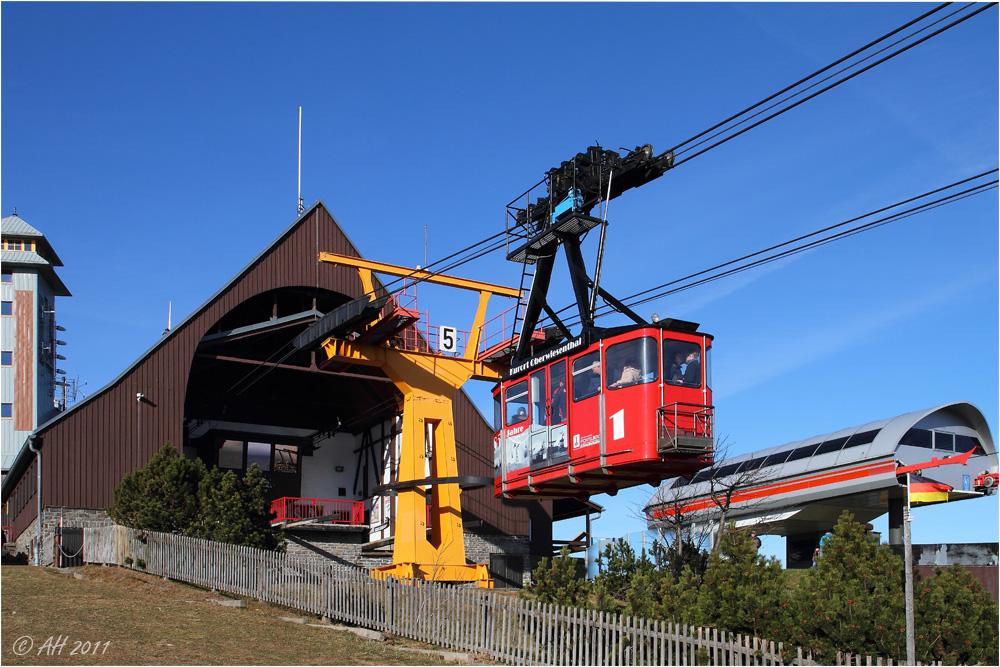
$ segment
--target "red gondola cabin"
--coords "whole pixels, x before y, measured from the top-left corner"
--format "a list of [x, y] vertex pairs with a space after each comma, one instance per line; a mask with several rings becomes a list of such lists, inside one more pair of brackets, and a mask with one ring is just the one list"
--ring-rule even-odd
[[579, 337], [514, 365], [494, 391], [495, 432], [494, 441], [495, 495], [505, 497], [585, 497], [599, 493], [615, 494], [620, 489], [682, 475], [690, 475], [712, 463], [714, 428], [710, 366], [712, 336], [697, 332], [698, 324], [674, 320], [666, 320], [651, 324], [610, 329]]

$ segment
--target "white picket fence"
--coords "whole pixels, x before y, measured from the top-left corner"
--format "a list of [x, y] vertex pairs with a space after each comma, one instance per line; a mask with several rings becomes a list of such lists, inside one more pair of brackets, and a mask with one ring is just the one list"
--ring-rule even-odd
[[[240, 596], [278, 604], [332, 619], [456, 650], [472, 652], [512, 664], [557, 665], [819, 665], [797, 648], [785, 655], [782, 645], [716, 630], [528, 601], [486, 589], [429, 584], [416, 585], [371, 579], [366, 570], [325, 563], [318, 560], [174, 535], [114, 527], [85, 528], [83, 554], [86, 563], [128, 566], [155, 575], [212, 588]], [[893, 665], [892, 661], [843, 654], [836, 664], [855, 665]]]

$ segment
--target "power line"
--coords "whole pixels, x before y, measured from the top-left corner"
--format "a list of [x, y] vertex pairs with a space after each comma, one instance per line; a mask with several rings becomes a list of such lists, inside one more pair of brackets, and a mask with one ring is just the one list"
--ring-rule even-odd
[[[930, 11], [869, 43], [864, 46], [816, 71], [775, 93], [761, 100], [711, 127], [676, 145], [672, 150], [677, 154], [689, 149], [681, 148], [709, 134], [757, 108], [773, 100], [831, 69], [862, 53], [875, 45], [917, 23], [946, 7], [952, 3], [944, 3]], [[693, 144], [697, 147], [701, 142]]]
[[[668, 282], [631, 295], [621, 300], [629, 307], [634, 307], [781, 259], [910, 217], [996, 188], [998, 183], [996, 179], [984, 182], [974, 183], [991, 174], [996, 174], [998, 170], [994, 169], [889, 205], [850, 219], [812, 232]], [[941, 197], [847, 229], [841, 228], [943, 193], [948, 193]], [[596, 316], [601, 317], [615, 312], [610, 306], [604, 306]], [[965, 185], [972, 185], [966, 189], [954, 191]], [[819, 237], [835, 230], [841, 230], [827, 236]], [[578, 324], [578, 319], [570, 320], [569, 324]], [[557, 312], [566, 311], [570, 306]]]
[[[978, 9], [961, 17], [939, 29], [854, 72], [771, 114], [739, 130], [684, 158], [675, 160], [674, 167], [678, 166], [715, 148], [745, 133], [778, 116], [783, 114], [877, 66], [988, 9], [994, 7], [998, 3], [991, 3], [983, 6]], [[895, 46], [974, 5], [970, 4], [957, 10], [951, 14], [917, 31], [912, 35], [908, 35], [858, 62], [843, 69], [833, 75], [814, 84], [737, 123], [731, 128], [723, 130], [680, 152], [692, 150], [710, 140], [723, 135], [730, 129], [734, 129], [765, 112], [775, 108], [804, 93], [808, 90], [835, 76], [843, 73], [894, 46]], [[771, 98], [767, 99], [752, 106], [731, 118], [736, 118], [759, 106]], [[911, 25], [934, 12], [939, 10], [947, 5], [943, 5], [906, 25]], [[859, 50], [861, 51], [895, 33], [903, 28], [900, 28]], [[812, 78], [825, 71], [831, 66], [818, 71], [806, 79]], [[788, 88], [793, 88], [800, 84], [794, 84]], [[722, 125], [729, 121], [723, 121]]]

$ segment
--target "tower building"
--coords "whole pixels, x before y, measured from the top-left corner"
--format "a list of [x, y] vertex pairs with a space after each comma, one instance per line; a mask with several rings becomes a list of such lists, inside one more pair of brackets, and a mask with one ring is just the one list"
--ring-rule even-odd
[[2, 219], [0, 250], [1, 277], [0, 284], [0, 364], [2, 372], [0, 379], [0, 422], [2, 441], [0, 468], [4, 477], [28, 435], [38, 426], [54, 416], [59, 410], [55, 402], [57, 349], [60, 344], [55, 316], [56, 297], [72, 296], [54, 270], [63, 263], [43, 234], [15, 214]]

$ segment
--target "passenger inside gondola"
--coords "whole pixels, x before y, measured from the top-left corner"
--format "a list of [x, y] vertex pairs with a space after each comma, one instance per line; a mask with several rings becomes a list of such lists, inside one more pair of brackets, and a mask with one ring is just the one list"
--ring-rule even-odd
[[642, 379], [642, 374], [634, 358], [629, 358], [624, 364], [621, 370], [619, 379], [609, 386], [617, 388], [637, 383]]
[[566, 421], [566, 391], [565, 382], [562, 378], [553, 382], [553, 389], [550, 401], [550, 408], [551, 420], [553, 424], [558, 424]]
[[508, 425], [514, 425], [522, 422], [527, 419], [527, 413], [524, 407], [520, 407], [517, 411], [510, 419]]
[[594, 352], [578, 358], [573, 363], [573, 400], [578, 401], [600, 394], [601, 375], [600, 352]]
[[673, 355], [673, 359], [667, 373], [667, 381], [671, 384], [682, 384], [684, 373], [683, 368], [685, 361], [685, 355], [679, 351]]
[[664, 378], [667, 383], [676, 386], [701, 387], [701, 347], [695, 343], [674, 340], [664, 342]]
[[690, 352], [686, 360], [686, 365], [684, 373], [683, 382], [683, 386], [694, 386], [696, 387], [701, 385], [701, 369], [700, 352], [697, 350]]

